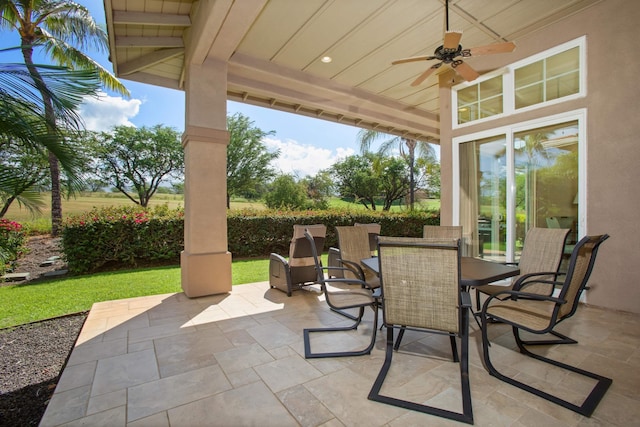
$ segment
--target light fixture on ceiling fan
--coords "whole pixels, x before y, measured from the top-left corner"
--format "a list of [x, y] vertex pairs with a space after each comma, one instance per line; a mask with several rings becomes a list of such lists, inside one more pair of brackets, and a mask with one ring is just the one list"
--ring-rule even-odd
[[436, 49], [433, 55], [420, 56], [405, 58], [393, 61], [392, 65], [421, 61], [439, 60], [439, 62], [433, 65], [415, 79], [410, 86], [416, 86], [420, 84], [425, 80], [436, 70], [444, 65], [448, 65], [452, 68], [467, 81], [473, 81], [479, 76], [478, 72], [460, 58], [492, 54], [512, 52], [515, 48], [515, 44], [512, 42], [499, 43], [471, 48], [469, 49], [463, 49], [459, 43], [462, 36], [462, 32], [449, 31], [449, 0], [445, 0], [445, 14], [446, 30], [444, 36], [443, 44]]

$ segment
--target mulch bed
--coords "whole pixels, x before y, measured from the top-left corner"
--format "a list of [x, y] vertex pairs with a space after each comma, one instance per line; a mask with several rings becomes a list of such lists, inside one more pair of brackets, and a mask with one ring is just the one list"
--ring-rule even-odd
[[76, 341], [88, 313], [81, 313], [0, 330], [0, 426], [38, 426], [59, 378], [61, 372]]
[[[80, 313], [0, 330], [0, 426], [38, 426], [57, 383], [61, 372], [75, 343], [88, 313]], [[41, 266], [42, 261], [60, 254], [59, 239], [54, 239], [49, 236], [38, 236], [28, 239], [29, 252], [19, 260], [16, 272], [30, 272], [30, 280], [38, 280], [43, 273], [65, 267], [61, 261], [56, 261], [53, 265]], [[16, 283], [4, 283], [0, 286], [15, 284]]]

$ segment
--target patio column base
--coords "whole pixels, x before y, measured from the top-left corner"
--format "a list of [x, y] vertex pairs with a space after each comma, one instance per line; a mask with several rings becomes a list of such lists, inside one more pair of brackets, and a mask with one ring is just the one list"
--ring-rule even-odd
[[181, 254], [181, 278], [182, 288], [187, 297], [192, 298], [204, 296], [231, 292], [232, 287], [231, 272], [231, 252], [195, 254], [191, 254], [184, 251]]

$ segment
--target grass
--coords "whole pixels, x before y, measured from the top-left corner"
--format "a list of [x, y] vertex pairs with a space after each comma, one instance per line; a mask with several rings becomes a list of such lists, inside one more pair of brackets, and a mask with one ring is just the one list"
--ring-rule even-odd
[[[131, 205], [134, 203], [123, 195], [116, 193], [95, 192], [97, 193], [86, 193], [67, 199], [62, 199], [62, 208], [63, 216], [76, 215], [94, 208], [125, 205]], [[26, 209], [14, 202], [9, 209], [5, 217], [25, 224], [29, 227], [34, 227], [38, 229], [40, 223], [48, 224], [50, 232], [51, 204], [51, 195], [47, 192], [42, 192], [41, 197], [43, 204], [40, 213], [34, 215]], [[149, 206], [168, 204], [169, 208], [173, 209], [184, 205], [184, 200], [182, 195], [167, 194], [156, 194], [149, 202]]]
[[[64, 217], [80, 214], [94, 208], [113, 206], [132, 205], [133, 202], [120, 193], [94, 192], [96, 193], [83, 193], [69, 199], [62, 199], [62, 211]], [[14, 202], [9, 209], [5, 217], [23, 224], [29, 234], [46, 234], [51, 232], [51, 224], [50, 193], [42, 192], [41, 197], [43, 204], [40, 213], [34, 214]], [[171, 210], [184, 205], [184, 195], [168, 194], [155, 194], [148, 204], [151, 206], [167, 204]], [[261, 210], [266, 209], [265, 205], [259, 201], [251, 201], [241, 198], [231, 200], [231, 209], [246, 209]], [[360, 211], [366, 210], [363, 204], [348, 202], [333, 196], [329, 203], [331, 208]], [[438, 211], [440, 207], [440, 199], [430, 199], [416, 203], [416, 209]], [[392, 206], [391, 212], [404, 211], [408, 208], [404, 206]], [[376, 206], [380, 210], [381, 206]]]
[[[182, 292], [180, 268], [175, 267], [148, 268], [104, 273], [34, 282], [21, 285], [11, 285], [0, 287], [0, 300], [4, 302], [0, 307], [0, 329], [73, 313], [90, 310], [93, 304], [97, 302], [169, 293]], [[249, 283], [268, 281], [269, 259], [235, 260], [232, 265], [232, 282], [233, 286]], [[325, 253], [323, 263], [327, 262]]]

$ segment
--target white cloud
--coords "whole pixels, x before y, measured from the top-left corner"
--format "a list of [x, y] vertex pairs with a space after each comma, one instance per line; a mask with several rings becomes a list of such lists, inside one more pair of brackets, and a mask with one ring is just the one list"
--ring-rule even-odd
[[87, 130], [98, 131], [109, 131], [115, 126], [125, 125], [126, 126], [134, 126], [134, 124], [129, 120], [139, 114], [140, 106], [144, 101], [137, 99], [126, 100], [121, 97], [113, 97], [101, 92], [98, 98], [90, 97], [85, 98], [84, 102], [80, 105], [80, 114], [84, 121]]
[[328, 168], [338, 161], [350, 155], [354, 154], [354, 150], [347, 148], [337, 148], [335, 153], [328, 149], [307, 145], [300, 144], [299, 142], [292, 140], [283, 141], [275, 138], [265, 138], [264, 143], [270, 151], [280, 150], [280, 157], [271, 163], [277, 171], [286, 174], [292, 174], [300, 178], [316, 175], [320, 170]]

